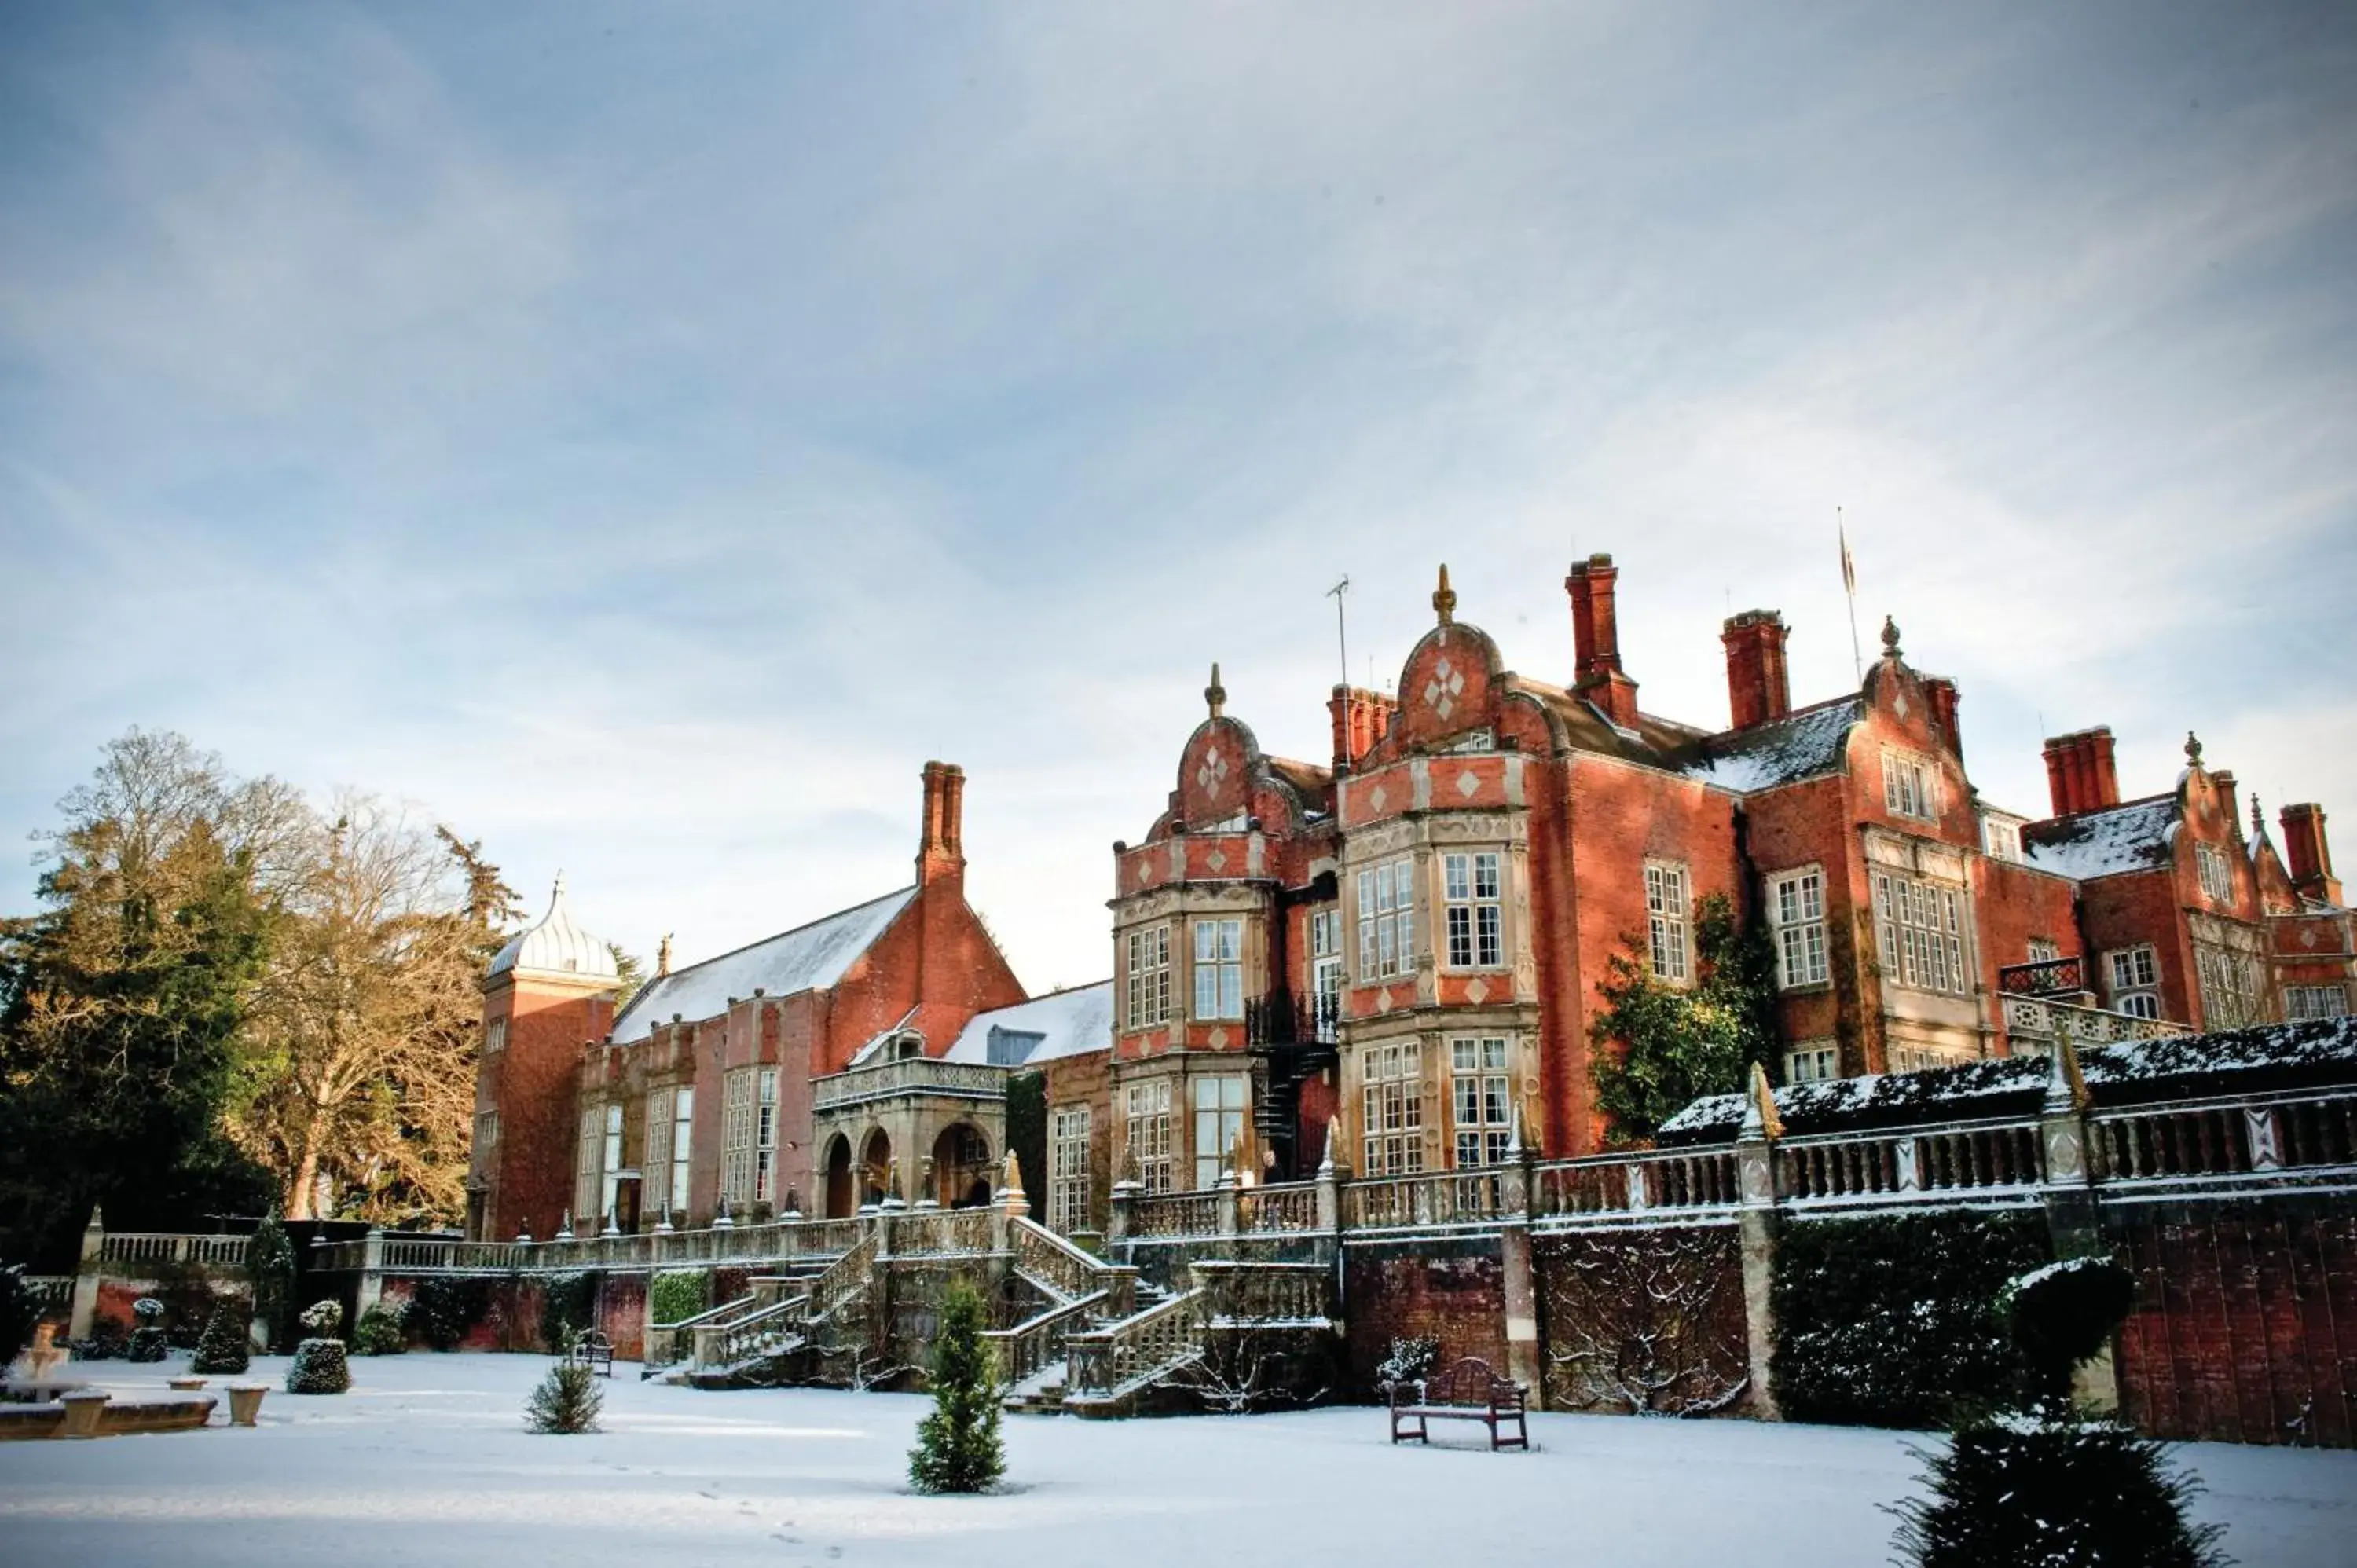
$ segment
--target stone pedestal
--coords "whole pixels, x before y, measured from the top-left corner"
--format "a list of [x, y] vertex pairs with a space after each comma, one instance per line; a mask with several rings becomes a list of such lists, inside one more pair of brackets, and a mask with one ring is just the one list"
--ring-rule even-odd
[[230, 1385], [227, 1391], [230, 1400], [231, 1424], [238, 1426], [252, 1427], [255, 1425], [259, 1409], [267, 1391], [267, 1385], [256, 1384]]
[[98, 1434], [101, 1419], [112, 1395], [102, 1391], [83, 1390], [63, 1394], [59, 1398], [65, 1410], [64, 1421], [58, 1435], [67, 1438], [92, 1438]]

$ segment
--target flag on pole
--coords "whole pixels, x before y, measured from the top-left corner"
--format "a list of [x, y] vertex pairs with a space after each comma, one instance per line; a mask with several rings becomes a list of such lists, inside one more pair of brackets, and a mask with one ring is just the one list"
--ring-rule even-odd
[[1854, 596], [1856, 589], [1856, 583], [1854, 564], [1846, 534], [1846, 523], [1839, 523], [1837, 527], [1840, 538], [1840, 555], [1842, 574], [1846, 593]]

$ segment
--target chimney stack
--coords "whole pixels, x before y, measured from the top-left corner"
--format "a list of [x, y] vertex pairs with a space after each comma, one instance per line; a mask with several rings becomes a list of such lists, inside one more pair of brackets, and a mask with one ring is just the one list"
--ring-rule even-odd
[[1637, 723], [1636, 683], [1622, 671], [1617, 636], [1616, 585], [1618, 573], [1609, 553], [1598, 553], [1573, 564], [1565, 585], [1571, 600], [1576, 654], [1574, 693], [1589, 702], [1621, 728], [1634, 728]]
[[1951, 752], [1962, 759], [1961, 734], [1957, 715], [1959, 695], [1955, 682], [1946, 677], [1926, 676], [1921, 682], [1931, 707], [1931, 722], [1934, 730], [1944, 741]]
[[1336, 685], [1329, 699], [1329, 713], [1332, 722], [1334, 770], [1338, 774], [1351, 770], [1386, 734], [1397, 709], [1397, 700], [1371, 690]]
[[2306, 897], [2338, 906], [2343, 905], [2341, 886], [2332, 873], [2323, 809], [2317, 803], [2287, 804], [2278, 814], [2283, 835], [2286, 868], [2297, 890]]
[[1739, 613], [1724, 621], [1722, 638], [1726, 654], [1732, 728], [1742, 729], [1785, 715], [1790, 710], [1790, 687], [1785, 649], [1787, 628], [1777, 610], [1752, 610]]
[[2119, 802], [2113, 736], [2107, 725], [2048, 738], [2044, 751], [2054, 815], [2063, 816], [2108, 808]]
[[916, 859], [918, 885], [921, 887], [940, 883], [961, 885], [965, 862], [962, 850], [962, 799], [964, 778], [956, 765], [929, 760], [922, 768], [923, 794], [920, 849]]

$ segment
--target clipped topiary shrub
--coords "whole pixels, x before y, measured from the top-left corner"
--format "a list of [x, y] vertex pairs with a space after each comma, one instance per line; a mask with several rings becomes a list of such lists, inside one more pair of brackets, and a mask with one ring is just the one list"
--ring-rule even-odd
[[1777, 1330], [1770, 1368], [1774, 1395], [1786, 1418], [1795, 1421], [1921, 1428], [1943, 1425], [1959, 1411], [2007, 1403], [2029, 1375], [1994, 1303], [2006, 1282], [2050, 1261], [2050, 1245], [2041, 1214], [1965, 1211], [1787, 1225], [1779, 1237], [1771, 1294]]
[[2050, 1263], [2013, 1279], [1998, 1294], [1995, 1306], [2025, 1365], [2024, 1398], [2029, 1402], [2068, 1401], [2074, 1368], [2102, 1352], [2134, 1303], [2134, 1275], [2108, 1256], [2085, 1256]]
[[593, 1326], [601, 1274], [594, 1270], [552, 1275], [545, 1283], [540, 1332], [544, 1348], [552, 1355], [565, 1355], [579, 1332]]
[[133, 1310], [136, 1324], [131, 1335], [125, 1352], [126, 1360], [145, 1363], [160, 1362], [166, 1359], [168, 1346], [164, 1327], [165, 1304], [155, 1297], [142, 1296], [135, 1302]]
[[239, 1302], [226, 1301], [215, 1306], [206, 1322], [190, 1363], [191, 1373], [212, 1375], [239, 1373], [248, 1369], [250, 1359], [248, 1325], [245, 1312]]
[[711, 1271], [699, 1269], [663, 1272], [655, 1275], [650, 1287], [650, 1321], [659, 1325], [677, 1323], [705, 1312], [711, 1305]]
[[293, 1246], [274, 1209], [259, 1223], [249, 1242], [247, 1264], [253, 1293], [253, 1316], [263, 1325], [264, 1348], [274, 1350], [282, 1347], [289, 1334], [288, 1315], [295, 1283], [296, 1262]]
[[2165, 1465], [2161, 1445], [2114, 1423], [2007, 1414], [1976, 1420], [1958, 1428], [1945, 1451], [1924, 1453], [1930, 1495], [1890, 1509], [1902, 1521], [1894, 1541], [1905, 1561], [1923, 1568], [1988, 1568], [1992, 1565], [2067, 1564], [2072, 1568], [2211, 1568], [2226, 1561], [2215, 1547], [2219, 1526], [2190, 1526], [2185, 1517], [2186, 1502], [2199, 1488]]
[[333, 1337], [342, 1320], [342, 1308], [333, 1300], [322, 1300], [302, 1313], [301, 1321], [314, 1335], [300, 1341], [287, 1375], [286, 1391], [291, 1394], [335, 1394], [349, 1391], [350, 1380], [344, 1341]]
[[404, 1314], [398, 1305], [380, 1302], [364, 1310], [356, 1321], [350, 1347], [358, 1355], [371, 1357], [403, 1354], [408, 1348], [404, 1325]]
[[570, 1434], [596, 1432], [603, 1403], [595, 1371], [587, 1364], [565, 1361], [554, 1366], [528, 1399], [525, 1422], [528, 1431], [551, 1434]]

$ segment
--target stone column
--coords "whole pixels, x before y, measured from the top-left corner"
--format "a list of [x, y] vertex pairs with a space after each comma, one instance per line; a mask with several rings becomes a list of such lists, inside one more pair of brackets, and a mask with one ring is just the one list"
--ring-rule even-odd
[[1239, 1178], [1232, 1167], [1222, 1171], [1215, 1188], [1218, 1233], [1224, 1238], [1234, 1238], [1241, 1230], [1241, 1210]]
[[1339, 1266], [1342, 1254], [1341, 1237], [1344, 1222], [1342, 1189], [1351, 1174], [1350, 1167], [1337, 1157], [1340, 1136], [1339, 1120], [1329, 1120], [1323, 1156], [1315, 1175], [1315, 1222], [1318, 1235], [1317, 1242], [1318, 1261]]
[[1771, 1294], [1779, 1220], [1773, 1145], [1783, 1131], [1764, 1069], [1755, 1063], [1749, 1099], [1737, 1144], [1741, 1264], [1747, 1330], [1747, 1357], [1752, 1412], [1762, 1420], [1781, 1420], [1770, 1384], [1770, 1365], [1776, 1334]]
[[1124, 1263], [1131, 1262], [1135, 1201], [1142, 1190], [1141, 1184], [1125, 1177], [1111, 1187], [1106, 1238], [1107, 1255]]
[[382, 1293], [382, 1266], [384, 1234], [381, 1227], [372, 1226], [363, 1240], [361, 1268], [358, 1283], [355, 1309], [355, 1325], [358, 1316], [381, 1303]]
[[[2104, 1235], [2086, 1114], [2090, 1102], [2068, 1022], [2058, 1020], [2047, 1093], [2041, 1108], [2040, 1134], [2046, 1172], [2042, 1196], [2052, 1247], [2058, 1259], [2110, 1255], [2110, 1248]], [[2077, 1400], [2103, 1411], [2117, 1410], [2120, 1401], [2115, 1337], [2097, 1356], [2074, 1371], [2072, 1393]]]
[[70, 1315], [69, 1337], [87, 1338], [92, 1332], [99, 1296], [104, 1235], [101, 1206], [94, 1203], [82, 1235]]
[[1529, 1225], [1533, 1160], [1523, 1146], [1519, 1111], [1515, 1112], [1506, 1164], [1500, 1175], [1500, 1234], [1508, 1377], [1525, 1386], [1533, 1409], [1546, 1408], [1539, 1334], [1538, 1299]]

